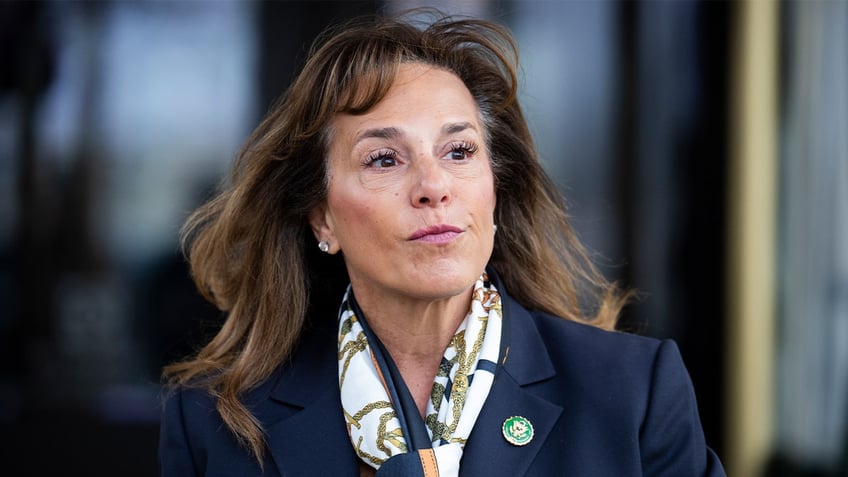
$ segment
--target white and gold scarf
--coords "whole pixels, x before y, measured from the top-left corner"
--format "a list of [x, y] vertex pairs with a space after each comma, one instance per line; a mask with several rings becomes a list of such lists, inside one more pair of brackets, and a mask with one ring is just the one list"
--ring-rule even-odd
[[[470, 310], [445, 351], [440, 368], [435, 378], [424, 421], [433, 448], [418, 450], [422, 468], [422, 475], [457, 476], [464, 446], [490, 391], [500, 351], [502, 321], [500, 295], [484, 274], [475, 282]], [[388, 373], [377, 360], [362, 323], [350, 303], [351, 291], [349, 287], [340, 310], [338, 347], [339, 377], [342, 405], [351, 442], [360, 459], [377, 469], [394, 456], [410, 452], [396, 409], [397, 403], [392, 402], [385, 378]], [[420, 419], [417, 414], [412, 419]]]

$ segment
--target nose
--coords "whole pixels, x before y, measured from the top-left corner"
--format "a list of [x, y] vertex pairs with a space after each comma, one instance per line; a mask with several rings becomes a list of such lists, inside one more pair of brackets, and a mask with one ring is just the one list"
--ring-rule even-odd
[[413, 207], [434, 207], [448, 203], [451, 197], [450, 190], [450, 181], [449, 172], [440, 166], [438, 159], [432, 158], [419, 158], [415, 166], [416, 173], [411, 193], [411, 199]]

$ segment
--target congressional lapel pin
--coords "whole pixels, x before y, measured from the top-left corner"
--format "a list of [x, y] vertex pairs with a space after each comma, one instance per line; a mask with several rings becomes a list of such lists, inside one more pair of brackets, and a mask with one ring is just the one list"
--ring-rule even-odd
[[529, 420], [521, 416], [511, 416], [504, 421], [502, 427], [502, 432], [506, 441], [516, 446], [523, 446], [531, 442], [534, 436], [534, 430], [533, 426]]

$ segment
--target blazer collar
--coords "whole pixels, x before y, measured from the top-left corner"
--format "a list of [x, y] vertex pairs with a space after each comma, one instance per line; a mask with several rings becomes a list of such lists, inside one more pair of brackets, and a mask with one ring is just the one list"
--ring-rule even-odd
[[[332, 322], [306, 333], [291, 362], [283, 366], [268, 396], [273, 406], [258, 405], [254, 412], [265, 426], [270, 454], [281, 475], [308, 475], [358, 476], [359, 461], [350, 443], [340, 403], [337, 371], [335, 326]], [[496, 475], [509, 468], [511, 475], [524, 475], [562, 413], [562, 408], [533, 393], [533, 385], [548, 380], [556, 374], [545, 344], [530, 314], [505, 293], [502, 285], [496, 284], [501, 291], [504, 310], [508, 325], [508, 347], [487, 400], [466, 445], [461, 470], [462, 475]], [[508, 443], [502, 435], [502, 423], [511, 416], [523, 416], [534, 426], [534, 438], [527, 445], [518, 447]]]
[[502, 294], [502, 300], [504, 313], [508, 318], [508, 340], [507, 349], [502, 360], [503, 369], [513, 378], [518, 385], [523, 386], [546, 380], [553, 377], [556, 373], [545, 345], [530, 313], [507, 294]]
[[499, 275], [493, 269], [487, 269], [487, 273], [501, 294], [503, 311], [507, 328], [503, 334], [503, 339], [506, 343], [507, 348], [504, 353], [501, 364], [503, 368], [514, 380], [517, 385], [523, 386], [546, 380], [553, 377], [556, 373], [544, 343], [532, 317], [528, 311], [509, 295]]

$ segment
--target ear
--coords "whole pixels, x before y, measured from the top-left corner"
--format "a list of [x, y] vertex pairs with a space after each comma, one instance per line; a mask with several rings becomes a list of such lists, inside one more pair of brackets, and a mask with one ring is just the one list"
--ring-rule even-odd
[[333, 255], [339, 251], [338, 243], [333, 232], [332, 221], [329, 215], [326, 205], [321, 205], [316, 207], [310, 212], [309, 221], [312, 230], [315, 237], [318, 242], [322, 241], [326, 241], [330, 247], [328, 253]]

